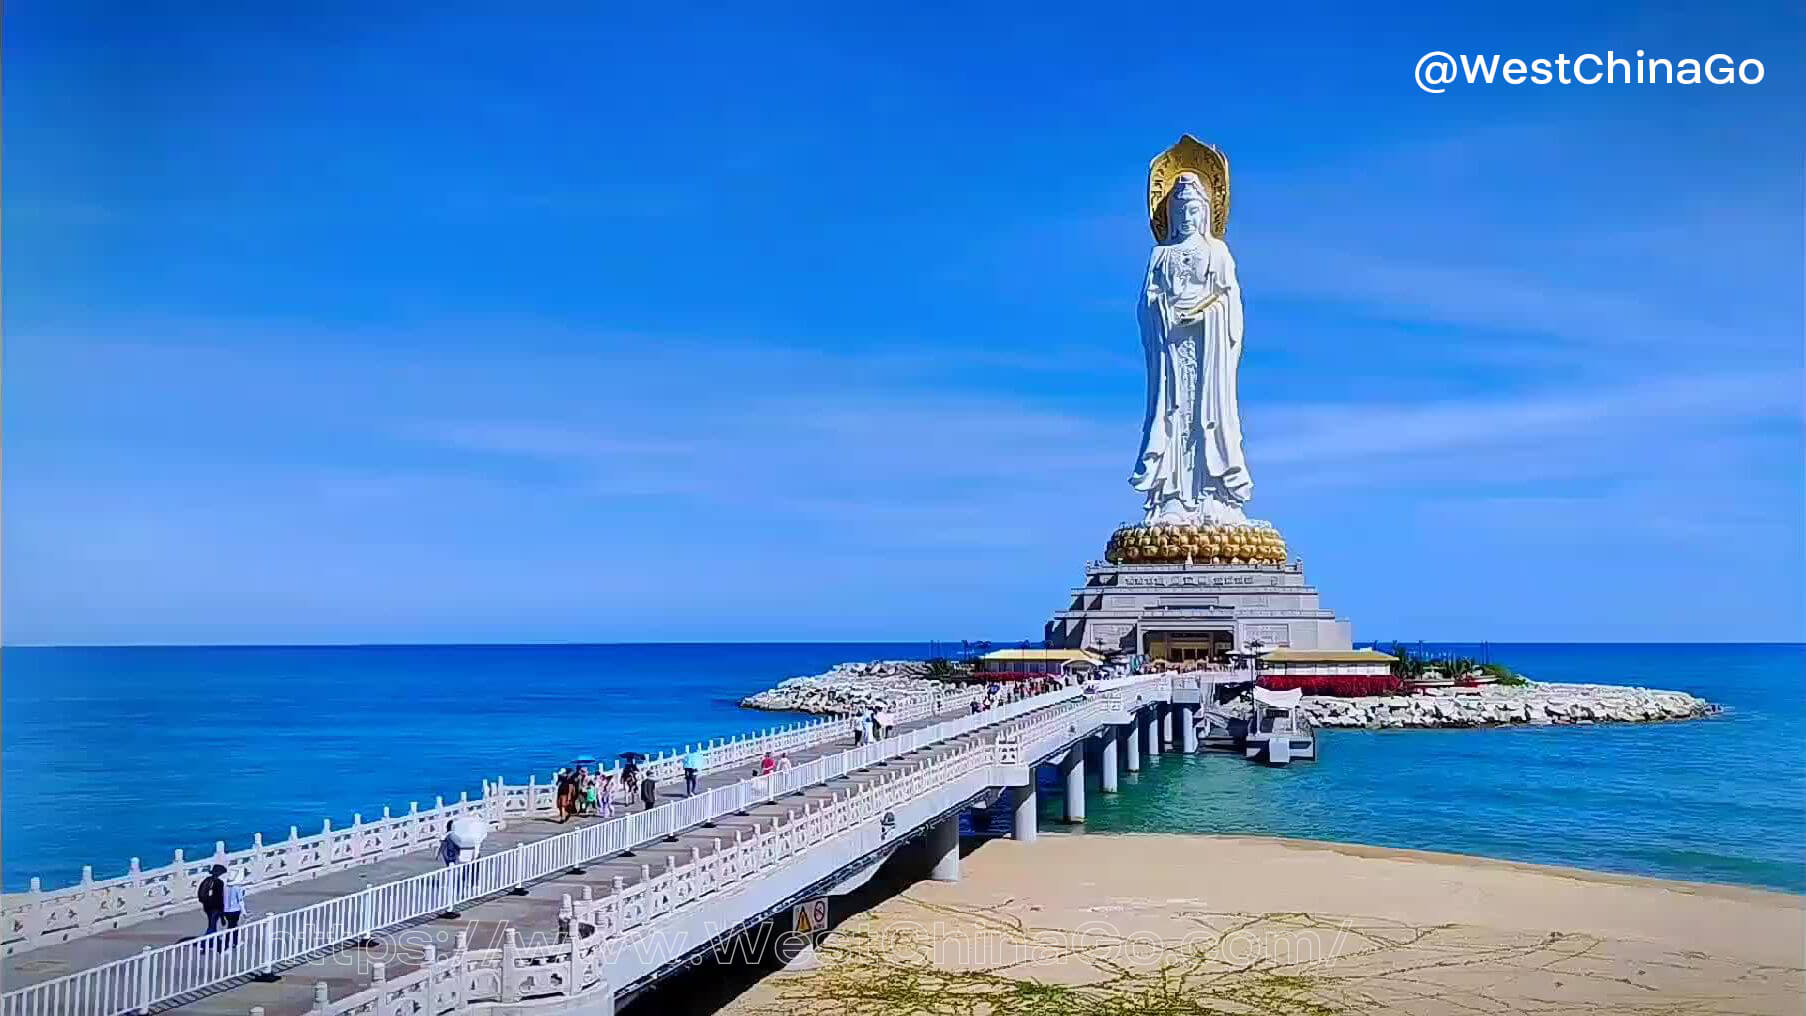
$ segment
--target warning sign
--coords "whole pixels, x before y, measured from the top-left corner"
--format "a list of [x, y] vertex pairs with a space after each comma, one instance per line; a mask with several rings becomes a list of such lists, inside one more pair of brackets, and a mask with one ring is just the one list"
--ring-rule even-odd
[[828, 923], [828, 897], [819, 897], [796, 905], [793, 909], [793, 931], [798, 934], [811, 934], [825, 930]]

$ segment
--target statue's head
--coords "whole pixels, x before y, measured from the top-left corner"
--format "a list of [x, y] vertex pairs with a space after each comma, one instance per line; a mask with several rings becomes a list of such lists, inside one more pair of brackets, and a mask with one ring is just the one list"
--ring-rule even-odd
[[1176, 243], [1208, 231], [1210, 220], [1209, 200], [1198, 176], [1190, 171], [1179, 174], [1169, 197], [1169, 242]]

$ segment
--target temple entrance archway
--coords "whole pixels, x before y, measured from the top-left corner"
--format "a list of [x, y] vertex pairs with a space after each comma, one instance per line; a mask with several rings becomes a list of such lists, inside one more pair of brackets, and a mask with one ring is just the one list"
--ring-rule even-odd
[[1184, 663], [1210, 663], [1227, 664], [1235, 647], [1233, 631], [1227, 630], [1153, 630], [1144, 633], [1144, 654], [1153, 659]]

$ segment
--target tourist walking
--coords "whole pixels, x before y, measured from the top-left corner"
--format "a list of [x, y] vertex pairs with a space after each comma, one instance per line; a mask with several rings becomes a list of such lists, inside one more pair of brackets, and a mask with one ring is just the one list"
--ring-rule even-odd
[[568, 818], [578, 814], [580, 807], [580, 777], [577, 771], [568, 768], [559, 770], [556, 785], [556, 803], [558, 820], [562, 825]]
[[206, 935], [212, 936], [217, 932], [224, 910], [225, 883], [222, 877], [228, 871], [224, 865], [216, 864], [209, 869], [209, 874], [199, 884], [197, 891], [197, 899], [207, 919]]
[[639, 770], [636, 759], [628, 758], [624, 764], [621, 777], [626, 796], [625, 804], [630, 807], [632, 801], [639, 791]]
[[613, 817], [613, 812], [615, 787], [613, 774], [601, 769], [598, 774], [597, 798], [598, 802], [598, 815], [605, 820]]
[[790, 769], [792, 764], [787, 754], [783, 754], [779, 756], [776, 765], [776, 771], [784, 771]]
[[655, 781], [652, 773], [648, 771], [642, 775], [639, 780], [640, 797], [646, 810], [650, 810], [656, 805], [656, 798]]
[[224, 930], [222, 938], [222, 948], [234, 948], [238, 942], [237, 929], [245, 913], [249, 893], [240, 879], [225, 884], [223, 899], [223, 911], [221, 915], [221, 925]]
[[887, 707], [879, 710], [874, 717], [878, 730], [878, 736], [882, 739], [892, 737], [895, 720], [894, 716]]
[[[456, 820], [447, 822], [446, 834], [439, 847], [439, 857], [445, 867], [450, 869], [468, 861], [474, 860], [480, 850], [480, 838], [476, 839], [475, 843], [467, 849], [455, 831]], [[478, 874], [473, 866], [462, 875], [451, 875], [451, 882], [455, 884], [455, 891], [467, 893], [474, 889], [474, 880]]]
[[685, 797], [694, 796], [697, 790], [698, 777], [705, 764], [703, 751], [694, 749], [685, 754], [683, 765], [685, 788]]
[[446, 834], [441, 843], [439, 850], [439, 856], [443, 864], [448, 868], [461, 860], [462, 850], [453, 835], [453, 823], [448, 821], [446, 827]]
[[598, 777], [586, 768], [581, 770], [584, 799], [584, 811], [586, 815], [594, 816], [599, 813], [598, 786]]
[[767, 776], [774, 772], [777, 767], [777, 762], [773, 755], [770, 751], [766, 751], [761, 760], [759, 770], [759, 775], [763, 776]]

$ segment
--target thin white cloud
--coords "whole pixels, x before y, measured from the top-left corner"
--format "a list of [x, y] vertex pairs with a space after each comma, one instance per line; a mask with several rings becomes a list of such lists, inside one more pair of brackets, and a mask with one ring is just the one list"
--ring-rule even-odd
[[1694, 430], [1787, 416], [1797, 420], [1800, 412], [1796, 380], [1782, 373], [1662, 377], [1609, 388], [1573, 387], [1504, 398], [1427, 402], [1276, 406], [1262, 413], [1273, 429], [1258, 442], [1260, 462], [1273, 466], [1327, 464], [1361, 458], [1406, 456], [1513, 445], [1535, 446], [1556, 460], [1588, 452], [1599, 430], [1662, 420], [1675, 429]]
[[[1603, 346], [1644, 355], [1651, 350], [1674, 355], [1703, 347], [1721, 351], [1774, 349], [1776, 337], [1734, 329], [1705, 316], [1709, 303], [1676, 299], [1670, 288], [1659, 296], [1576, 287], [1548, 277], [1497, 268], [1392, 260], [1370, 251], [1304, 249], [1288, 247], [1288, 271], [1271, 279], [1271, 293], [1339, 303], [1383, 319], [1423, 322], [1554, 337], [1571, 351], [1581, 349], [1595, 357]], [[1518, 346], [1520, 353], [1530, 353], [1535, 347]]]
[[614, 434], [550, 423], [527, 423], [511, 421], [463, 421], [418, 428], [420, 435], [462, 450], [556, 460], [595, 460], [638, 455], [688, 455], [701, 450], [695, 442], [652, 438], [623, 438]]

